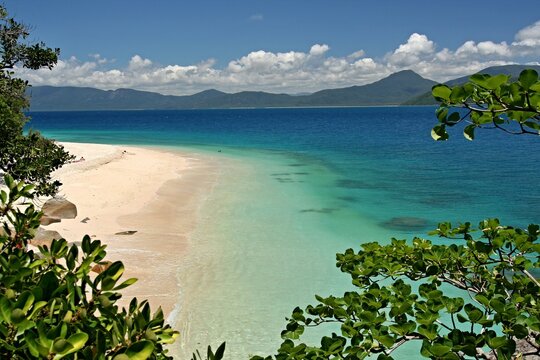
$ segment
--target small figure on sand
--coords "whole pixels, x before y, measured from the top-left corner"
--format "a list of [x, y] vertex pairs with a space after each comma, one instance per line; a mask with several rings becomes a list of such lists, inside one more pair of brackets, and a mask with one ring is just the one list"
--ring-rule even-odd
[[85, 161], [85, 158], [81, 156], [82, 157], [76, 160], [73, 160], [72, 163], [76, 163], [80, 162]]

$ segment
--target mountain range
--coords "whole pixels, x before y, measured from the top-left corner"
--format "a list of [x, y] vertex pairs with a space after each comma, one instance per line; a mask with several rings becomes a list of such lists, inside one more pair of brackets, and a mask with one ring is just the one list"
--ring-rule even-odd
[[[369, 106], [386, 105], [423, 105], [436, 104], [431, 95], [431, 87], [438, 83], [424, 78], [410, 70], [403, 70], [368, 85], [323, 90], [310, 94], [298, 95], [278, 94], [256, 91], [246, 91], [235, 93], [227, 93], [212, 89], [186, 96], [163, 95], [158, 93], [129, 89], [103, 90], [86, 87], [67, 87], [37, 86], [29, 88], [28, 94], [31, 98], [31, 111], [107, 110], [199, 109], [212, 108], [245, 108], [290, 107]], [[523, 68], [534, 68], [540, 72], [540, 66], [509, 65], [484, 69], [480, 72], [490, 74], [505, 73], [516, 77]], [[451, 85], [467, 82], [468, 76], [446, 82]]]

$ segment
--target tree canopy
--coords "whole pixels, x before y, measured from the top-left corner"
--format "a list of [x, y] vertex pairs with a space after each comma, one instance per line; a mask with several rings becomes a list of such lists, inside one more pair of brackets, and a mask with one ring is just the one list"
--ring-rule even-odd
[[60, 182], [51, 180], [51, 172], [59, 168], [72, 158], [61, 146], [33, 131], [25, 135], [23, 131], [24, 126], [28, 119], [23, 111], [29, 107], [29, 101], [25, 93], [28, 86], [27, 82], [15, 76], [13, 71], [18, 67], [32, 69], [51, 68], [56, 64], [59, 50], [46, 47], [43, 43], [30, 43], [26, 41], [30, 34], [26, 26], [9, 17], [5, 8], [0, 5], [0, 152], [0, 172], [8, 173], [16, 179], [29, 181], [36, 185], [36, 194], [47, 195], [53, 195], [58, 189]]
[[25, 26], [8, 17], [4, 8], [0, 6], [0, 171], [5, 173], [3, 177], [4, 186], [0, 193], [0, 359], [86, 359], [115, 360], [170, 359], [164, 346], [173, 342], [179, 333], [165, 323], [161, 308], [152, 314], [148, 301], [133, 299], [120, 309], [118, 302], [122, 295], [121, 290], [133, 284], [137, 279], [121, 280], [125, 267], [120, 261], [110, 262], [106, 260], [106, 246], [86, 235], [79, 245], [68, 243], [65, 239], [53, 240], [51, 244], [32, 249], [28, 244], [37, 232], [42, 214], [32, 203], [36, 195], [48, 195], [56, 193], [59, 183], [51, 180], [51, 173], [71, 158], [61, 146], [33, 131], [25, 135], [23, 129], [26, 119], [23, 111], [29, 104], [25, 96], [26, 82], [13, 76], [13, 69], [20, 66], [31, 69], [50, 68], [57, 62], [58, 50], [45, 47], [42, 43], [28, 44], [23, 42], [29, 34]]
[[[502, 74], [493, 76], [486, 74], [476, 74], [470, 77], [470, 81], [465, 84], [452, 87], [442, 84], [434, 86], [431, 93], [441, 104], [436, 113], [439, 123], [432, 129], [432, 137], [436, 140], [448, 140], [447, 128], [463, 122], [467, 123], [463, 131], [465, 137], [470, 140], [474, 139], [476, 129], [496, 129], [511, 134], [517, 135], [521, 134], [540, 135], [540, 84], [538, 73], [532, 69], [527, 69], [521, 72], [518, 81], [510, 82], [510, 76]], [[450, 108], [460, 108], [464, 111], [457, 110], [450, 112]]]

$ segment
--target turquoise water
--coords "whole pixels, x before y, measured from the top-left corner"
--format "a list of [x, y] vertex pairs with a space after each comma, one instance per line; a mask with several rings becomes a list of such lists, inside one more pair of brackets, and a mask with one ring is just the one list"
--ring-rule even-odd
[[503, 223], [522, 226], [539, 220], [540, 203], [538, 164], [540, 147], [536, 138], [523, 136], [515, 137], [488, 131], [480, 132], [475, 142], [467, 142], [458, 132], [446, 144], [432, 141], [429, 132], [435, 121], [434, 108], [428, 107], [390, 108], [292, 109], [99, 112], [61, 112], [33, 113], [31, 126], [59, 140], [89, 142], [151, 145], [193, 149], [222, 158], [220, 180], [202, 210], [200, 222], [194, 234], [189, 258], [179, 260], [183, 303], [178, 325], [185, 335], [177, 350], [183, 359], [196, 347], [200, 348], [226, 341], [228, 358], [239, 359], [255, 353], [268, 354], [280, 344], [279, 333], [293, 307], [313, 302], [313, 293], [324, 295], [349, 288], [349, 279], [334, 268], [334, 254], [367, 241], [385, 242], [391, 237], [410, 238], [414, 235], [424, 235], [440, 221], [478, 221], [486, 217], [498, 216]]

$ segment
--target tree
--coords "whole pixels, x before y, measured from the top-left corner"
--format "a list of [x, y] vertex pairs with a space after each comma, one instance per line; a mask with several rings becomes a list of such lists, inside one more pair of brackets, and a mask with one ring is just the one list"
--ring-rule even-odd
[[[441, 104], [436, 113], [440, 123], [433, 128], [432, 137], [436, 140], [448, 140], [447, 127], [452, 127], [462, 122], [470, 123], [463, 130], [465, 137], [470, 140], [474, 140], [474, 133], [477, 128], [486, 129], [497, 129], [513, 135], [525, 134], [540, 135], [540, 83], [538, 79], [538, 73], [532, 69], [521, 71], [518, 82], [510, 82], [510, 76], [501, 74], [494, 76], [486, 74], [478, 74], [471, 76], [469, 82], [461, 86], [450, 87], [442, 84], [433, 87], [432, 94]], [[450, 107], [458, 107], [466, 110], [449, 113]]]
[[117, 359], [170, 359], [164, 346], [173, 342], [179, 333], [165, 323], [161, 308], [152, 314], [148, 302], [132, 299], [127, 308], [119, 308], [118, 303], [122, 289], [133, 284], [137, 279], [120, 280], [125, 268], [121, 261], [106, 262], [106, 245], [85, 235], [79, 247], [64, 240], [53, 240], [50, 246], [42, 246], [36, 251], [29, 248], [28, 243], [34, 236], [40, 224], [41, 213], [32, 204], [35, 195], [53, 194], [60, 183], [51, 180], [51, 173], [71, 158], [62, 147], [34, 132], [24, 135], [22, 130], [26, 120], [23, 110], [29, 106], [25, 96], [26, 82], [13, 76], [13, 69], [18, 66], [34, 69], [53, 66], [57, 62], [58, 49], [52, 50], [41, 43], [30, 45], [20, 42], [29, 36], [25, 26], [8, 17], [4, 8], [0, 6], [0, 155], [0, 172], [6, 172], [3, 178], [6, 189], [0, 190], [0, 359]]
[[40, 195], [52, 195], [56, 193], [61, 183], [51, 180], [51, 173], [73, 158], [61, 146], [33, 131], [26, 135], [22, 132], [27, 119], [23, 111], [28, 108], [29, 102], [25, 93], [28, 86], [27, 82], [14, 76], [14, 68], [21, 67], [30, 69], [51, 68], [56, 64], [59, 50], [46, 47], [43, 43], [26, 44], [25, 40], [29, 37], [28, 29], [22, 24], [9, 17], [5, 8], [0, 5], [0, 162], [0, 172], [10, 173], [15, 179], [29, 181], [36, 185], [36, 193]]
[[[540, 356], [540, 281], [540, 260], [539, 225], [530, 225], [525, 229], [502, 226], [496, 218], [480, 222], [476, 230], [467, 222], [454, 227], [449, 223], [440, 223], [432, 234], [453, 241], [447, 245], [436, 245], [432, 241], [416, 237], [410, 244], [405, 240], [392, 239], [389, 245], [374, 243], [363, 244], [358, 252], [351, 249], [337, 255], [337, 266], [350, 276], [358, 290], [347, 292], [341, 296], [316, 297], [318, 303], [304, 308], [296, 307], [281, 334], [284, 341], [274, 357], [253, 356], [252, 360], [273, 359], [361, 359], [376, 354], [378, 359], [392, 359], [393, 352], [404, 344], [413, 341], [419, 342], [421, 356], [433, 359], [502, 359], [536, 357]], [[494, 128], [513, 134], [538, 134], [540, 118], [540, 83], [535, 70], [524, 70], [516, 83], [510, 83], [507, 76], [474, 75], [470, 83], [452, 88], [440, 84], [433, 88], [433, 96], [442, 103], [437, 112], [439, 122], [431, 133], [436, 140], [448, 140], [446, 129], [465, 121], [470, 123], [464, 129], [465, 137], [472, 141], [477, 128]], [[329, 334], [321, 338], [320, 344], [308, 344], [298, 341], [308, 327], [323, 327]], [[451, 106], [467, 109], [456, 111], [448, 115]]]

